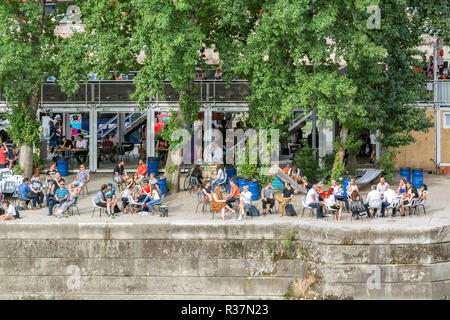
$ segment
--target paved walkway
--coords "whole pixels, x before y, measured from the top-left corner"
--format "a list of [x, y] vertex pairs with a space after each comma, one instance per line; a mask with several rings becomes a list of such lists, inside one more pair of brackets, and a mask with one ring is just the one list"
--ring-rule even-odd
[[[379, 226], [392, 226], [396, 225], [413, 226], [429, 226], [450, 225], [450, 198], [448, 191], [450, 184], [450, 176], [439, 176], [425, 174], [424, 180], [430, 189], [427, 205], [427, 215], [368, 219], [351, 221], [350, 214], [343, 214], [343, 218], [340, 222], [334, 221], [331, 216], [328, 221], [320, 221], [312, 217], [305, 211], [305, 217], [281, 217], [277, 214], [263, 216], [237, 221], [235, 216], [229, 215], [225, 221], [220, 220], [220, 214], [213, 220], [210, 213], [202, 213], [199, 207], [199, 213], [195, 213], [196, 205], [195, 195], [188, 192], [183, 192], [168, 195], [164, 202], [169, 208], [169, 218], [162, 218], [158, 215], [152, 216], [142, 216], [135, 214], [126, 214], [120, 213], [116, 219], [107, 218], [103, 213], [99, 218], [97, 209], [94, 217], [90, 217], [93, 209], [92, 200], [101, 184], [111, 181], [111, 174], [99, 173], [91, 175], [91, 181], [88, 186], [90, 195], [81, 197], [78, 204], [81, 216], [75, 215], [68, 218], [56, 218], [47, 216], [48, 212], [48, 207], [36, 210], [21, 211], [22, 219], [15, 221], [1, 221], [0, 223], [87, 223], [91, 222], [116, 223], [170, 223], [174, 222], [199, 223], [212, 223], [216, 224], [231, 223], [259, 224], [276, 223], [301, 223], [305, 221], [339, 225], [354, 228], [362, 225]], [[298, 215], [302, 212], [301, 195], [295, 195], [293, 203]], [[69, 175], [65, 180], [70, 183], [74, 180], [74, 175]], [[261, 210], [261, 201], [256, 201], [255, 205]], [[368, 190], [368, 185], [362, 191], [364, 197]], [[394, 177], [394, 181], [398, 181], [398, 177]]]

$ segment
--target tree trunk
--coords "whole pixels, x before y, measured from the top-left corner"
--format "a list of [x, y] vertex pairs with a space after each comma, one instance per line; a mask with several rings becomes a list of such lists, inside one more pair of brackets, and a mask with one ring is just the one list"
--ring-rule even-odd
[[[19, 165], [23, 171], [23, 176], [31, 178], [33, 173], [33, 145], [30, 145], [23, 141], [20, 146], [20, 150], [18, 159], [19, 161]], [[28, 104], [22, 103], [22, 108], [25, 113], [30, 120], [31, 121], [36, 119], [37, 115], [37, 111], [39, 103], [39, 90], [40, 86], [39, 83], [36, 83], [30, 96], [29, 95]]]
[[[166, 164], [165, 169], [167, 183], [172, 185], [172, 192], [180, 192], [180, 179], [181, 163], [183, 155], [183, 151], [182, 148], [180, 149], [169, 150]], [[181, 109], [178, 109], [177, 113], [177, 117], [181, 126], [184, 127], [186, 123], [183, 116]], [[174, 165], [176, 165], [175, 170]]]
[[340, 131], [340, 140], [339, 145], [340, 143], [339, 149], [335, 151], [339, 156], [340, 162], [342, 163], [344, 162], [345, 152], [345, 146], [348, 136], [348, 128], [342, 127]]
[[27, 144], [22, 144], [20, 147], [19, 158], [18, 156], [19, 164], [19, 165], [23, 170], [22, 176], [31, 178], [32, 177], [33, 169], [33, 146], [25, 145]]

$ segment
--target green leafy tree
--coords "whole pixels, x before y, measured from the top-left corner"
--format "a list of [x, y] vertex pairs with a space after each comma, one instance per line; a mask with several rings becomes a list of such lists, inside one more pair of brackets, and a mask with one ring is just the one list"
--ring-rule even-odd
[[57, 37], [54, 32], [62, 17], [68, 4], [61, 3], [55, 13], [48, 13], [45, 9], [45, 0], [38, 1], [2, 1], [0, 5], [0, 85], [8, 102], [8, 118], [11, 124], [10, 134], [15, 142], [20, 146], [19, 163], [25, 176], [31, 176], [33, 167], [33, 146], [39, 142], [39, 122], [37, 118], [37, 111], [39, 104], [40, 85], [49, 75], [57, 75], [59, 71], [59, 64], [55, 63], [60, 53]]
[[[283, 127], [293, 108], [301, 107], [307, 111], [314, 110], [322, 120], [333, 119], [341, 129], [335, 145], [337, 156], [334, 169], [341, 171], [345, 153], [356, 154], [362, 143], [361, 134], [368, 129], [382, 131], [381, 141], [387, 146], [397, 147], [412, 142], [411, 131], [425, 130], [432, 125], [423, 109], [406, 106], [426, 97], [422, 75], [414, 73], [410, 68], [418, 62], [415, 58], [423, 29], [417, 20], [419, 16], [408, 15], [409, 1], [319, 0], [277, 0], [264, 3], [264, 14], [248, 38], [236, 70], [251, 81], [252, 93], [250, 98], [251, 120], [256, 127]], [[373, 5], [378, 5], [381, 19], [379, 27], [369, 26], [371, 11], [367, 9]]]

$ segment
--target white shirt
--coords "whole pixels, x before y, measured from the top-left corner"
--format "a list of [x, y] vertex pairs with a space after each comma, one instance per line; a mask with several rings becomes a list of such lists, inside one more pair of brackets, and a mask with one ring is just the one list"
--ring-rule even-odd
[[10, 213], [14, 218], [17, 214], [14, 206], [13, 205], [9, 205], [7, 209], [6, 210], [6, 214]]
[[386, 190], [386, 186], [389, 184], [385, 183], [384, 184], [383, 186], [381, 183], [378, 183], [376, 190], [381, 194], [385, 194], [384, 193]]
[[396, 193], [393, 189], [389, 189], [384, 192], [384, 198], [385, 202], [390, 203], [394, 202], [393, 201], [396, 197]]
[[335, 185], [337, 186], [333, 186], [329, 187], [333, 190], [333, 195], [336, 195], [334, 194], [339, 193], [339, 186]]
[[220, 179], [224, 179], [224, 173], [222, 169], [220, 168], [217, 173], [217, 179], [222, 180]]
[[381, 201], [380, 193], [377, 190], [373, 190], [368, 193], [366, 201], [370, 204], [373, 201]]
[[76, 148], [79, 149], [87, 149], [87, 141], [83, 139], [82, 141], [77, 140], [76, 143]]
[[245, 191], [240, 193], [240, 197], [244, 202], [244, 204], [251, 204], [251, 199], [252, 193], [249, 191], [245, 192]]
[[336, 201], [334, 195], [330, 195], [329, 197], [325, 199], [326, 202], [329, 207], [330, 205], [330, 207], [336, 204]]
[[156, 189], [152, 191], [152, 199], [155, 200], [160, 200], [160, 198], [157, 190]]
[[[318, 203], [318, 201], [319, 201], [317, 192], [312, 188], [308, 191], [306, 198], [306, 204], [309, 205], [314, 203]], [[315, 198], [316, 201], [314, 202], [312, 197], [314, 194]]]
[[119, 137], [116, 135], [113, 137], [110, 136], [109, 140], [113, 143], [114, 147], [115, 146], [119, 144]]
[[373, 145], [377, 143], [376, 136], [373, 134], [371, 134], [370, 137], [371, 144]]

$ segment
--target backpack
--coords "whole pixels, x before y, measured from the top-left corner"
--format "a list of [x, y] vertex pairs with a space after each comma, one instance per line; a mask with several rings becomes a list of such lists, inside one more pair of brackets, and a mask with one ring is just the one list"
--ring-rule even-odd
[[21, 218], [19, 212], [18, 208], [16, 207], [15, 206], [16, 215], [13, 217], [16, 219], [20, 219]]
[[258, 209], [253, 205], [251, 205], [248, 210], [247, 215], [250, 216], [259, 216], [260, 214]]
[[296, 216], [297, 214], [292, 204], [287, 204], [285, 207], [286, 215], [291, 216]]

